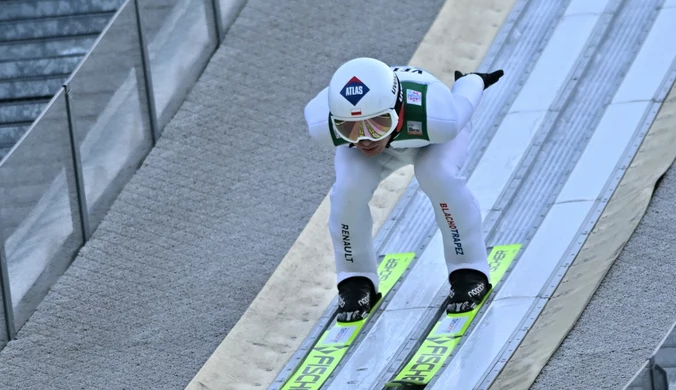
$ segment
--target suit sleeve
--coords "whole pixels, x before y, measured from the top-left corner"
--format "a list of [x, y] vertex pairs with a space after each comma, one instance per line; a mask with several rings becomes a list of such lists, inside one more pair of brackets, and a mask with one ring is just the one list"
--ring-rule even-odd
[[432, 83], [428, 85], [427, 96], [427, 127], [428, 135], [430, 143], [444, 143], [453, 140], [464, 127], [468, 124], [478, 105], [483, 94], [484, 88], [482, 79], [476, 75], [471, 74], [457, 80], [451, 89], [441, 82]]
[[329, 110], [328, 105], [328, 88], [325, 88], [308, 103], [305, 108], [304, 113], [310, 136], [316, 142], [323, 146], [334, 146], [333, 140], [330, 133], [330, 129], [328, 121]]

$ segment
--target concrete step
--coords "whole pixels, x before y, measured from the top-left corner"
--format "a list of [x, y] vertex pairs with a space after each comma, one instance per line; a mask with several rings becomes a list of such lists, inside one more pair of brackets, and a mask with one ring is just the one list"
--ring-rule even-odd
[[0, 61], [31, 59], [49, 58], [61, 56], [85, 55], [93, 45], [99, 33], [95, 33], [76, 36], [64, 37], [40, 38], [34, 39], [20, 40], [8, 42], [0, 42]]
[[0, 61], [0, 80], [6, 80], [20, 78], [43, 76], [49, 76], [57, 74], [70, 74], [82, 60], [83, 56], [79, 55], [70, 55], [66, 56], [35, 59], [24, 59], [13, 61]]
[[2, 160], [21, 137], [23, 136], [30, 126], [31, 123], [20, 123], [13, 125], [0, 125], [0, 160]]
[[7, 102], [30, 98], [50, 98], [55, 94], [58, 89], [62, 87], [64, 81], [68, 78], [69, 74], [42, 76], [38, 77], [8, 80], [0, 80], [0, 102]]
[[[28, 100], [13, 102], [0, 103], [0, 125], [5, 124], [9, 124], [22, 123], [26, 122], [31, 123], [37, 118], [45, 106], [49, 101], [49, 99], [42, 99], [38, 100]], [[2, 130], [0, 127], [0, 133]]]
[[0, 146], [0, 161], [8, 154], [11, 149], [11, 147], [6, 147]]
[[25, 133], [33, 122], [18, 122], [13, 124], [4, 124], [0, 125], [0, 147], [7, 147], [11, 148]]
[[0, 21], [42, 18], [48, 17], [72, 15], [103, 12], [115, 12], [123, 2], [123, 0], [33, 0], [29, 1], [23, 0], [11, 0], [0, 2], [2, 10], [0, 13]]
[[32, 39], [56, 37], [65, 36], [97, 34], [102, 31], [113, 15], [113, 12], [104, 12], [79, 15], [62, 16], [14, 21], [6, 21], [0, 22], [0, 41], [8, 41]]

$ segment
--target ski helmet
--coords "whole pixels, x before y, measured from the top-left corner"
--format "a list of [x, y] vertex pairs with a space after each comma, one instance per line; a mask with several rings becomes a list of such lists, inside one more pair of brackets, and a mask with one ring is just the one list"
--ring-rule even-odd
[[332, 127], [340, 137], [349, 142], [356, 143], [363, 139], [377, 141], [384, 139], [397, 129], [403, 103], [403, 93], [400, 81], [394, 71], [386, 64], [378, 60], [370, 58], [356, 58], [345, 63], [336, 70], [331, 79], [328, 89], [328, 96]]

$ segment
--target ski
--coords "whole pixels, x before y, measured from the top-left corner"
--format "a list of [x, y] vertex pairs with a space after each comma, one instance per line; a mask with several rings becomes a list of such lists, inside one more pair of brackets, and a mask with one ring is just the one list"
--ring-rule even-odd
[[416, 352], [393, 379], [384, 386], [389, 388], [394, 387], [424, 386], [429, 383], [458, 344], [480, 309], [500, 281], [515, 258], [521, 248], [521, 244], [506, 245], [491, 247], [488, 257], [493, 288], [486, 295], [483, 300], [474, 310], [464, 313], [442, 315], [428, 334]]
[[339, 323], [334, 320], [333, 324], [326, 330], [295, 371], [284, 384], [281, 390], [319, 389], [333, 372], [371, 316], [378, 308], [389, 292], [404, 273], [415, 257], [415, 253], [398, 253], [385, 255], [378, 268], [380, 283], [380, 291], [382, 296], [372, 309], [368, 317], [360, 321], [349, 323]]

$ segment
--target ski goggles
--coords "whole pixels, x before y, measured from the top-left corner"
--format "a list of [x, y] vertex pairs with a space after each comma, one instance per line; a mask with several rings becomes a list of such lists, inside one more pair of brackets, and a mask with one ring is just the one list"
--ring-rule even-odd
[[379, 141], [387, 137], [395, 130], [398, 123], [398, 115], [394, 109], [390, 109], [385, 112], [371, 118], [362, 120], [356, 119], [341, 119], [332, 117], [332, 121], [333, 127], [340, 137], [349, 142], [356, 143], [362, 140]]

